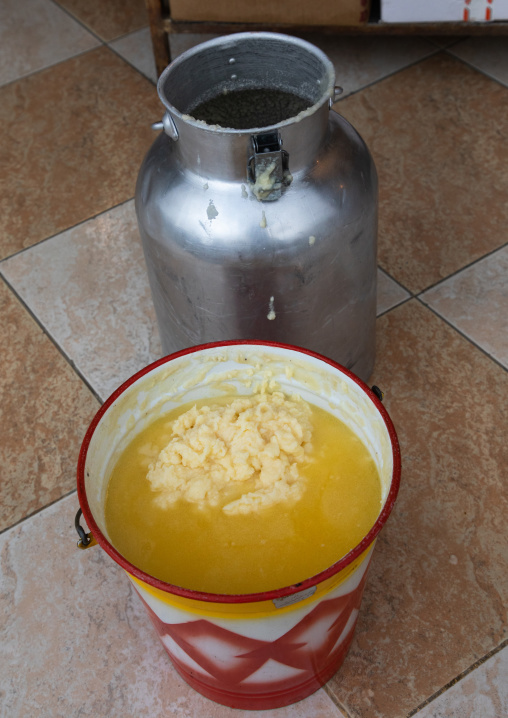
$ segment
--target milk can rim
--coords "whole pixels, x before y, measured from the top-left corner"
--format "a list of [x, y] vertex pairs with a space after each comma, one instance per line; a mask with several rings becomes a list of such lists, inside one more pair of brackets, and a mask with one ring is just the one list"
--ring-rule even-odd
[[199, 129], [215, 133], [219, 132], [234, 135], [248, 135], [261, 130], [285, 127], [294, 123], [299, 116], [292, 117], [275, 124], [264, 127], [256, 127], [244, 129], [239, 129], [224, 127], [217, 127], [195, 119], [183, 113], [167, 100], [162, 89], [168, 75], [192, 56], [201, 53], [205, 48], [221, 45], [225, 45], [236, 40], [256, 38], [282, 40], [304, 48], [321, 60], [326, 69], [329, 82], [318, 101], [305, 110], [301, 115], [312, 115], [320, 108], [327, 103], [332, 95], [335, 83], [336, 74], [334, 65], [327, 55], [317, 46], [301, 38], [287, 34], [265, 31], [250, 31], [221, 36], [201, 43], [183, 52], [164, 69], [157, 82], [157, 92], [160, 100], [169, 113], [180, 121]]
[[[137, 372], [117, 388], [98, 410], [87, 431], [80, 449], [77, 468], [77, 491], [79, 503], [90, 531], [101, 547], [107, 553], [128, 573], [163, 592], [199, 601], [214, 603], [253, 603], [285, 597], [317, 585], [340, 572], [369, 548], [386, 522], [393, 508], [400, 487], [401, 462], [399, 442], [394, 426], [388, 413], [379, 399], [366, 383], [340, 364], [318, 353], [293, 345], [275, 342], [248, 340], [231, 340], [202, 344], [187, 348], [158, 359]], [[85, 487], [85, 465], [88, 448], [95, 430], [105, 413], [124, 392], [146, 374], [164, 364], [184, 356], [205, 350], [227, 346], [254, 346], [275, 348], [292, 351], [315, 358], [337, 369], [358, 385], [370, 399], [383, 419], [390, 438], [393, 462], [392, 478], [388, 495], [380, 513], [371, 529], [361, 541], [343, 557], [323, 571], [296, 584], [272, 590], [246, 594], [219, 594], [188, 589], [160, 580], [146, 573], [132, 564], [117, 551], [101, 532], [94, 519], [88, 503]]]

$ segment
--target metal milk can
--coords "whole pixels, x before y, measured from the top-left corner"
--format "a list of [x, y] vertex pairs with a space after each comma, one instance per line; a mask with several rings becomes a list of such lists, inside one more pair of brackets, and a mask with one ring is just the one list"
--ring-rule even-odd
[[373, 369], [375, 349], [377, 206], [377, 175], [367, 146], [350, 124], [330, 108], [338, 94], [332, 62], [318, 48], [300, 39], [264, 31], [223, 36], [204, 43], [182, 54], [165, 69], [158, 82], [158, 94], [166, 110], [162, 122], [153, 126], [163, 130], [150, 149], [140, 169], [136, 191], [136, 210], [164, 354], [197, 344], [222, 340], [255, 339], [293, 344], [328, 356], [366, 380]]

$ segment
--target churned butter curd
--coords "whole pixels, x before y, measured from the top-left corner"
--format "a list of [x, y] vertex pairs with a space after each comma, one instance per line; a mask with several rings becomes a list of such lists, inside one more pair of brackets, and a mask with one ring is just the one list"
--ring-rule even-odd
[[254, 593], [298, 583], [329, 567], [354, 547], [373, 526], [381, 508], [381, 481], [370, 452], [354, 432], [332, 414], [299, 398], [276, 391], [251, 395], [204, 399], [182, 406], [144, 428], [124, 450], [111, 473], [106, 497], [105, 516], [110, 540], [127, 559], [150, 575], [185, 588], [215, 593]]
[[[227, 405], [193, 407], [180, 416], [172, 425], [173, 436], [168, 444], [159, 454], [155, 463], [150, 465], [147, 477], [153, 491], [157, 492], [155, 500], [164, 509], [181, 499], [204, 506], [222, 505], [222, 511], [231, 514], [246, 514], [282, 501], [296, 501], [302, 497], [304, 480], [297, 467], [305, 461], [305, 453], [310, 451], [310, 442], [312, 431], [309, 406], [305, 402], [287, 400], [281, 392], [238, 398]], [[231, 496], [240, 492], [241, 496], [230, 501]]]

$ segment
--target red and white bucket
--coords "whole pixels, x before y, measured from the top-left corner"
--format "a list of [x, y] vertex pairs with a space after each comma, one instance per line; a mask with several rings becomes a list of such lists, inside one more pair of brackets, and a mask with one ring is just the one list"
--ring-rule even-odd
[[[264, 709], [280, 707], [301, 700], [322, 686], [339, 669], [351, 644], [376, 537], [393, 509], [400, 482], [400, 452], [394, 427], [377, 394], [347, 370], [327, 358], [299, 348], [272, 343], [246, 341], [213, 343], [184, 350], [155, 362], [131, 377], [106, 401], [93, 420], [82, 444], [78, 466], [78, 494], [81, 510], [91, 532], [87, 536], [76, 521], [84, 546], [93, 538], [126, 571], [145, 606], [174, 667], [188, 684], [213, 701], [235, 708]], [[221, 595], [190, 590], [155, 579], [127, 561], [109, 540], [104, 517], [105, 494], [112, 467], [128, 442], [156, 418], [189, 401], [220, 396], [235, 390], [240, 394], [251, 394], [257, 384], [268, 381], [287, 394], [298, 393], [307, 401], [331, 412], [353, 429], [368, 448], [378, 468], [382, 484], [382, 509], [372, 529], [354, 549], [327, 569], [295, 585], [255, 594]]]

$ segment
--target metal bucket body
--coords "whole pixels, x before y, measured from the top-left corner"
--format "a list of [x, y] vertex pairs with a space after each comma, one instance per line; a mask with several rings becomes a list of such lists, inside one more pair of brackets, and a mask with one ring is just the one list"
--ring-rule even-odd
[[[98, 543], [125, 569], [143, 602], [165, 648], [182, 678], [206, 697], [230, 707], [260, 709], [280, 707], [301, 700], [324, 684], [339, 668], [351, 643], [375, 540], [394, 504], [400, 479], [400, 459], [396, 435], [389, 418], [375, 394], [356, 377], [326, 358], [293, 347], [255, 342], [224, 342], [191, 349], [165, 358], [144, 369], [118, 389], [98, 412], [83, 442], [78, 465], [78, 496], [86, 521]], [[187, 401], [230, 393], [232, 384], [239, 393], [250, 394], [257, 382], [274, 381], [279, 389], [289, 394], [297, 392], [305, 399], [344, 419], [368, 447], [380, 473], [382, 485], [382, 507], [374, 527], [352, 551], [321, 573], [292, 586], [248, 595], [210, 594], [174, 586], [150, 576], [126, 560], [109, 541], [104, 516], [105, 493], [110, 472], [122, 450], [136, 434], [158, 416]]]
[[[357, 132], [344, 118], [329, 109], [334, 97], [335, 73], [331, 61], [317, 48], [301, 39], [273, 33], [242, 33], [212, 40], [182, 54], [162, 74], [157, 89], [166, 110], [164, 128], [145, 158], [138, 177], [135, 206], [164, 353], [171, 353], [196, 344], [221, 340], [255, 339], [296, 344], [330, 357], [366, 380], [373, 369], [375, 348], [377, 226], [377, 175], [370, 153]], [[191, 116], [195, 103], [212, 95], [258, 86], [307, 95], [310, 108], [270, 126], [236, 129], [208, 124]]]
[[[134, 578], [134, 586], [145, 604], [153, 624], [174, 666], [184, 680], [206, 697], [233, 708], [264, 709], [279, 707], [297, 702], [320, 688], [341, 666], [353, 637], [373, 546], [367, 552], [335, 577], [316, 586], [314, 591], [308, 589], [291, 597], [295, 602], [278, 608], [270, 601], [247, 604], [210, 604], [176, 598]], [[309, 599], [301, 598], [311, 593]]]

